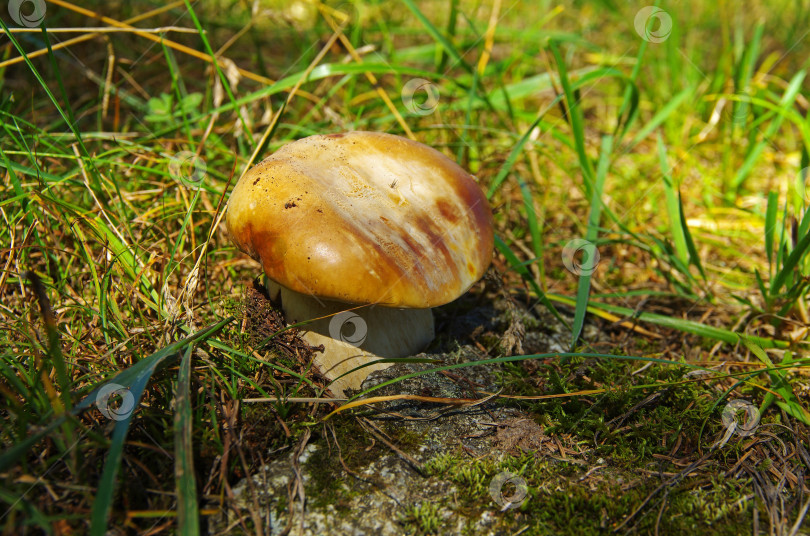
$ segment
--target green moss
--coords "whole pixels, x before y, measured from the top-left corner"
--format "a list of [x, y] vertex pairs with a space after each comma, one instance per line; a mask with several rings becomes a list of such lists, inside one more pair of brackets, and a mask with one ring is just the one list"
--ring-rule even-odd
[[[496, 512], [506, 531], [529, 526], [528, 534], [601, 534], [616, 528], [652, 494], [650, 502], [625, 526], [639, 533], [655, 532], [659, 510], [664, 512], [658, 534], [694, 533], [723, 535], [750, 532], [752, 504], [750, 482], [718, 478], [697, 484], [690, 478], [663, 490], [657, 490], [667, 477], [659, 477], [653, 472], [639, 473], [641, 467], [675, 474], [682, 469], [662, 461], [676, 446], [679, 457], [697, 454], [699, 439], [705, 446], [722, 432], [721, 405], [716, 406], [717, 394], [707, 382], [679, 383], [689, 368], [655, 365], [646, 370], [643, 380], [630, 373], [639, 368], [639, 363], [612, 359], [590, 360], [579, 358], [555, 367], [546, 378], [545, 393], [566, 392], [610, 387], [602, 394], [534, 402], [502, 401], [532, 415], [548, 434], [567, 439], [569, 447], [577, 444], [585, 454], [568, 463], [546, 456], [499, 454], [473, 460], [463, 452], [447, 453], [431, 459], [424, 467], [430, 476], [450, 480], [459, 488], [456, 500], [436, 505], [457, 509], [470, 519], [479, 519], [484, 511]], [[524, 477], [530, 495], [519, 509], [500, 512], [488, 489], [493, 477], [504, 470]], [[506, 364], [501, 371], [503, 383], [512, 395], [533, 389], [537, 395], [536, 378], [520, 364]], [[732, 464], [740, 455], [734, 442], [723, 451]], [[641, 381], [646, 385], [661, 383], [661, 387], [637, 388]]]
[[407, 510], [404, 515], [400, 517], [400, 523], [403, 525], [404, 533], [411, 535], [427, 535], [436, 534], [439, 530], [442, 524], [439, 515], [440, 508], [436, 503], [429, 501], [424, 501]]
[[308, 457], [308, 461], [304, 464], [311, 479], [307, 486], [306, 492], [309, 500], [313, 506], [318, 507], [334, 506], [338, 513], [346, 513], [350, 511], [350, 506], [349, 502], [352, 496], [352, 487], [350, 481], [339, 478], [342, 469], [335, 453], [330, 453], [328, 448], [322, 446]]
[[[529, 534], [602, 534], [617, 527], [660, 485], [660, 480], [654, 477], [640, 478], [636, 468], [605, 467], [585, 478], [589, 467], [571, 463], [553, 462], [527, 454], [517, 457], [474, 459], [446, 454], [433, 459], [425, 466], [430, 475], [451, 480], [458, 488], [459, 509], [470, 519], [479, 519], [484, 511], [496, 512], [504, 528], [513, 529], [529, 525]], [[693, 533], [727, 535], [743, 533], [750, 528], [751, 503], [745, 492], [749, 482], [732, 479], [716, 479], [702, 486], [678, 485], [670, 489], [663, 504], [664, 493], [654, 495], [648, 506], [626, 526], [635, 528], [638, 533], [654, 532], [658, 512], [663, 507], [666, 511], [666, 522], [658, 527], [658, 534], [676, 534]], [[529, 495], [519, 509], [500, 512], [488, 490], [493, 477], [501, 471], [509, 471], [525, 479]], [[410, 516], [411, 526], [417, 526], [419, 518], [411, 511]], [[437, 510], [444, 506], [451, 507], [449, 501], [432, 506]]]
[[311, 478], [306, 490], [310, 501], [315, 506], [322, 507], [333, 505], [339, 513], [350, 513], [349, 504], [352, 498], [363, 491], [356, 479], [343, 477], [344, 470], [340, 457], [350, 471], [359, 471], [380, 457], [382, 451], [379, 442], [374, 442], [371, 437], [357, 422], [356, 418], [345, 416], [337, 416], [332, 421], [334, 437], [328, 432], [328, 442], [323, 440], [317, 442], [318, 448], [307, 460], [304, 465]]
[[398, 448], [407, 453], [412, 453], [418, 449], [422, 444], [425, 436], [425, 432], [420, 432], [403, 426], [397, 422], [397, 425], [390, 425], [385, 428], [385, 430], [394, 441]]

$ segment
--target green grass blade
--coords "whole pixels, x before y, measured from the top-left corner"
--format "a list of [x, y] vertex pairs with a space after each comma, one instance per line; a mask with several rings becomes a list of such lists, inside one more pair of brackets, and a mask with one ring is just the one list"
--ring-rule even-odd
[[175, 442], [175, 475], [178, 511], [177, 520], [177, 528], [178, 534], [193, 536], [199, 535], [199, 511], [197, 499], [196, 483], [193, 459], [192, 426], [192, 411], [190, 397], [190, 383], [191, 361], [193, 346], [188, 345], [181, 361], [178, 376], [175, 400], [174, 428]]
[[750, 85], [751, 78], [754, 72], [756, 64], [760, 54], [761, 43], [764, 29], [764, 25], [760, 20], [755, 29], [754, 34], [749, 44], [746, 48], [737, 71], [737, 76], [735, 80], [736, 87], [739, 89], [744, 89]]
[[27, 274], [39, 303], [48, 338], [47, 347], [48, 360], [55, 371], [60, 391], [59, 396], [63, 406], [61, 412], [70, 411], [72, 404], [70, 393], [71, 383], [66, 362], [62, 350], [59, 333], [52, 307], [45, 288], [39, 277], [32, 271]]
[[794, 250], [790, 253], [782, 266], [780, 267], [772, 281], [769, 291], [770, 297], [775, 297], [779, 292], [793, 271], [804, 258], [810, 248], [810, 233], [801, 237]]
[[683, 209], [683, 204], [680, 190], [678, 193], [678, 202], [681, 227], [681, 231], [684, 238], [689, 256], [689, 262], [696, 266], [704, 281], [707, 279], [698, 253], [690, 232]]
[[[770, 396], [766, 398], [761, 409], [762, 413], [766, 410], [771, 401], [775, 401], [779, 407], [798, 420], [810, 426], [810, 414], [801, 402], [796, 396], [785, 372], [774, 366], [774, 364], [763, 349], [747, 338], [743, 338], [743, 343], [762, 363], [766, 365], [771, 382], [771, 390], [775, 391], [781, 398], [781, 400], [777, 399], [772, 393], [768, 393]], [[786, 352], [783, 364], [790, 365], [791, 361], [790, 352]]]
[[[370, 393], [386, 386], [395, 384], [402, 381], [427, 374], [473, 366], [484, 366], [531, 360], [544, 360], [553, 359], [566, 360], [572, 357], [579, 357], [601, 359], [612, 359], [644, 362], [684, 367], [696, 370], [712, 370], [698, 365], [666, 359], [649, 357], [583, 352], [570, 353], [560, 352], [553, 353], [518, 355], [486, 359], [470, 362], [456, 363], [418, 371], [385, 381], [353, 396], [349, 401], [354, 401]], [[646, 388], [662, 385], [658, 383], [650, 385], [636, 385], [632, 388]]]
[[769, 274], [773, 276], [773, 261], [774, 233], [776, 229], [776, 221], [778, 206], [778, 193], [772, 191], [768, 193], [768, 198], [766, 212], [764, 233], [766, 254], [769, 265]]
[[143, 392], [157, 365], [169, 356], [164, 356], [159, 359], [148, 359], [156, 366], [147, 368], [130, 383], [124, 385], [134, 400], [133, 410], [129, 412], [123, 419], [118, 421], [115, 427], [94, 501], [92, 506], [90, 536], [104, 536], [107, 532], [107, 521], [115, 494], [115, 485], [122, 457], [124, 444], [132, 417], [141, 399]]
[[[254, 362], [281, 372], [297, 379], [302, 383], [306, 384], [310, 387], [315, 388], [315, 384], [310, 379], [287, 368], [265, 361], [258, 359], [251, 355], [239, 351], [216, 339], [211, 339], [207, 344], [213, 348], [218, 349], [236, 358]], [[245, 377], [242, 379], [249, 380], [249, 378]], [[263, 346], [260, 343], [259, 347]]]
[[776, 134], [781, 126], [783, 120], [794, 103], [801, 88], [801, 85], [806, 75], [806, 71], [799, 71], [791, 80], [778, 105], [780, 113], [774, 116], [772, 120], [769, 124], [763, 139], [756, 143], [752, 149], [750, 150], [735, 177], [732, 185], [735, 190], [739, 189], [743, 184], [753, 169], [754, 165], [769, 142]]
[[111, 379], [103, 382], [96, 387], [68, 413], [56, 419], [24, 440], [11, 447], [0, 455], [0, 471], [5, 471], [40, 440], [49, 434], [63, 423], [70, 417], [74, 417], [93, 406], [96, 402], [102, 388], [110, 383], [114, 383], [125, 386], [132, 385], [137, 378], [150, 370], [153, 372], [169, 364], [185, 346], [193, 342], [206, 339], [234, 320], [232, 316], [217, 323], [202, 329], [192, 335], [170, 345], [144, 359], [140, 360], [131, 367], [120, 372]]
[[25, 497], [21, 497], [4, 489], [0, 489], [0, 500], [10, 505], [8, 510], [4, 511], [3, 519], [10, 510], [17, 510], [22, 512], [26, 517], [30, 523], [36, 523], [42, 531], [41, 534], [52, 534], [52, 524], [50, 519], [32, 504]]
[[460, 65], [470, 73], [474, 72], [472, 66], [465, 61], [459, 52], [455, 47], [430, 21], [416, 5], [413, 0], [402, 0], [409, 9], [425, 28], [430, 36], [443, 47], [449, 56], [453, 59], [455, 63]]
[[585, 238], [592, 250], [584, 249], [588, 256], [587, 262], [590, 263], [589, 269], [583, 270], [579, 277], [577, 292], [575, 313], [572, 331], [571, 347], [574, 348], [578, 341], [582, 331], [590, 294], [591, 278], [596, 267], [595, 263], [596, 243], [598, 235], [602, 209], [602, 196], [607, 173], [610, 166], [610, 158], [613, 140], [612, 136], [604, 136], [602, 142], [594, 187], [591, 199], [590, 213]]
[[676, 94], [657, 112], [653, 116], [647, 124], [634, 136], [632, 140], [624, 149], [628, 151], [637, 145], [642, 141], [659, 126], [671, 115], [672, 115], [683, 102], [692, 96], [694, 90], [691, 86]]
[[46, 196], [41, 196], [51, 203], [65, 209], [77, 217], [82, 219], [83, 223], [88, 226], [97, 239], [106, 244], [113, 253], [118, 264], [132, 281], [140, 284], [151, 301], [145, 299], [144, 301], [157, 312], [162, 312], [158, 306], [161, 302], [158, 293], [147, 276], [142, 270], [139, 260], [129, 244], [122, 242], [118, 235], [107, 225], [101, 216], [84, 210], [80, 207], [69, 203], [55, 196]]
[[[14, 35], [9, 29], [1, 17], [0, 19], [0, 26], [4, 31], [4, 35], [8, 37], [22, 57], [34, 76], [65, 123], [74, 135], [82, 153], [87, 159], [92, 171], [91, 175], [95, 181], [98, 176], [98, 172], [95, 168], [95, 164], [84, 143], [80, 132], [73, 121], [70, 120], [70, 114], [66, 113], [53, 94], [49, 87], [24, 50]], [[50, 48], [49, 40], [47, 38], [47, 34], [43, 26], [43, 32], [51, 55], [53, 58], [53, 52]], [[97, 183], [92, 186], [99, 188]]]
[[[457, 29], [457, 23], [459, 12], [458, 6], [459, 0], [450, 0], [450, 7], [446, 31], [446, 35], [451, 39], [455, 37]], [[442, 72], [446, 70], [448, 55], [444, 48], [438, 43], [434, 46], [438, 49], [439, 59], [436, 68], [436, 72]]]
[[523, 199], [526, 216], [532, 241], [532, 248], [535, 255], [535, 262], [539, 264], [539, 272], [542, 284], [542, 276], [544, 270], [542, 265], [543, 261], [544, 245], [540, 220], [537, 215], [533, 196], [531, 190], [525, 180], [521, 178], [519, 181], [519, 185]]
[[581, 170], [583, 174], [584, 186], [587, 198], [591, 198], [594, 175], [592, 164], [586, 153], [585, 146], [584, 121], [582, 114], [582, 110], [568, 77], [567, 68], [558, 47], [557, 43], [553, 39], [549, 43], [549, 47], [555, 59], [560, 80], [565, 95], [565, 99], [568, 107], [567, 114], [572, 128], [576, 150], [579, 160]]
[[506, 259], [511, 268], [515, 270], [530, 286], [535, 293], [535, 295], [540, 301], [554, 316], [559, 321], [568, 328], [568, 323], [558, 312], [551, 301], [547, 298], [546, 294], [535, 280], [531, 273], [502, 239], [496, 235], [495, 240], [496, 247]]
[[[109, 383], [121, 385], [130, 392], [134, 400], [134, 408], [137, 408], [144, 390], [154, 372], [176, 360], [180, 351], [198, 340], [205, 340], [234, 319], [228, 318], [200, 331], [193, 335], [170, 345], [156, 352], [115, 376]], [[107, 455], [91, 513], [91, 536], [104, 536], [107, 531], [107, 521], [115, 494], [115, 485], [123, 451], [123, 447], [134, 411], [130, 411], [123, 419], [118, 421], [114, 429], [110, 447]], [[92, 393], [85, 400], [94, 397]]]
[[[202, 26], [189, 0], [185, 0], [187, 11], [191, 18], [195, 26], [198, 31], [198, 35], [202, 41], [205, 49], [212, 59], [212, 64], [223, 87], [228, 97], [231, 104], [234, 105], [236, 101], [228, 80], [225, 74], [220, 67], [218, 59], [211, 46], [206, 36], [206, 31]], [[249, 128], [246, 121], [243, 116], [242, 111], [235, 107], [237, 115], [245, 132], [249, 132]]]
[[[629, 318], [633, 318], [656, 325], [698, 335], [706, 338], [724, 342], [733, 345], [739, 344], [742, 338], [741, 334], [728, 330], [707, 325], [692, 321], [654, 313], [640, 312], [633, 309], [610, 304], [590, 302], [588, 308], [589, 312], [597, 313], [602, 311]], [[763, 348], [787, 348], [791, 344], [787, 341], [760, 337], [746, 336], [751, 340]], [[575, 305], [574, 299], [566, 296], [548, 293], [547, 298], [553, 301], [571, 306]]]
[[682, 205], [678, 198], [677, 189], [674, 184], [667, 159], [667, 151], [660, 133], [658, 136], [658, 143], [659, 163], [663, 178], [667, 211], [670, 224], [670, 230], [676, 253], [681, 262], [685, 264], [689, 263], [689, 252], [688, 252], [682, 226]]
[[637, 85], [637, 81], [643, 62], [643, 58], [648, 46], [647, 40], [642, 40], [639, 47], [639, 51], [635, 59], [634, 67], [624, 91], [622, 103], [618, 113], [618, 117], [617, 126], [614, 132], [614, 136], [617, 140], [617, 144], [626, 133], [628, 128], [634, 123], [638, 116], [639, 107], [640, 93]]
[[506, 160], [496, 176], [493, 180], [487, 192], [487, 198], [491, 198], [497, 190], [506, 179], [514, 166], [524, 146], [528, 140], [533, 129], [541, 122], [542, 115], [532, 123], [512, 149]]

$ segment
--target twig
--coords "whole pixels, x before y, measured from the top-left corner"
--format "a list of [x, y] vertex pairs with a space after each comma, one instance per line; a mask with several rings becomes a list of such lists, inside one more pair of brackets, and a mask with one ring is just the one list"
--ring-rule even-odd
[[799, 528], [800, 528], [810, 506], [810, 498], [804, 504], [801, 510], [798, 515], [796, 520], [790, 531], [789, 536], [795, 536], [798, 532]]
[[617, 532], [622, 528], [640, 512], [650, 501], [657, 493], [666, 488], [675, 484], [697, 468], [711, 456], [713, 455], [716, 449], [712, 449], [677, 475], [666, 482], [661, 484], [648, 495], [637, 508], [622, 521], [612, 532]]
[[[168, 32], [189, 33], [198, 33], [196, 29], [190, 28], [171, 26], [166, 27], [148, 28], [122, 27], [78, 27], [56, 28], [47, 28], [47, 33], [74, 33], [81, 32], [91, 34], [116, 33], [164, 33]], [[17, 28], [9, 28], [9, 33], [42, 33], [42, 29], [38, 27], [21, 27]], [[6, 34], [5, 30], [0, 29], [0, 34]]]
[[266, 403], [270, 402], [297, 403], [327, 403], [346, 402], [348, 398], [327, 398], [305, 397], [291, 397], [282, 399], [269, 397], [271, 398], [255, 398], [243, 399], [242, 402], [247, 403]]
[[[293, 454], [292, 461], [292, 465], [295, 476], [295, 481], [293, 485], [293, 496], [297, 495], [301, 508], [301, 516], [299, 524], [300, 534], [304, 534], [304, 523], [306, 511], [306, 497], [300, 463], [300, 458], [304, 451], [311, 436], [311, 429], [307, 428], [304, 432]], [[291, 518], [294, 514], [294, 510], [292, 507], [289, 514]]]

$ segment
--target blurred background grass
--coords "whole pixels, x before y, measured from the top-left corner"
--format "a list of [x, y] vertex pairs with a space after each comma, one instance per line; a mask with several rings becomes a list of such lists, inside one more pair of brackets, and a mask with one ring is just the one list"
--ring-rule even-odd
[[[276, 354], [245, 331], [243, 294], [259, 267], [234, 249], [219, 222], [232, 185], [247, 168], [285, 143], [311, 134], [363, 129], [403, 134], [440, 149], [474, 173], [492, 200], [500, 243], [495, 265], [512, 294], [562, 310], [572, 327], [571, 350], [588, 349], [580, 335], [587, 314], [637, 330], [617, 352], [699, 362], [725, 359], [758, 362], [767, 373], [745, 377], [763, 413], [774, 402], [796, 422], [806, 424], [806, 362], [802, 361], [807, 339], [808, 203], [806, 172], [810, 159], [807, 68], [810, 7], [803, 2], [660, 2], [656, 16], [639, 18], [640, 5], [609, 1], [575, 2], [430, 1], [88, 2], [80, 6], [59, 0], [42, 3], [42, 12], [0, 13], [5, 33], [0, 38], [0, 217], [0, 386], [2, 499], [8, 508], [0, 523], [8, 531], [83, 527], [90, 514], [94, 533], [102, 534], [110, 512], [135, 531], [148, 531], [154, 512], [171, 512], [164, 528], [174, 527], [173, 511], [193, 512], [196, 503], [180, 507], [153, 490], [172, 491], [173, 449], [193, 432], [199, 487], [213, 496], [244, 470], [227, 457], [232, 437], [222, 431], [241, 417], [254, 423], [240, 440], [245, 450], [282, 444], [318, 419], [309, 407], [283, 403], [249, 419], [237, 402], [245, 396], [313, 396], [320, 393], [305, 365]], [[116, 382], [130, 388], [140, 409], [136, 427], [82, 410], [91, 405], [102, 381], [141, 362], [141, 368]], [[127, 478], [140, 474], [149, 484], [113, 493], [122, 455]], [[600, 254], [594, 269], [566, 244], [583, 239]], [[193, 370], [190, 354], [174, 368], [196, 332]], [[199, 329], [221, 322], [217, 334]]]

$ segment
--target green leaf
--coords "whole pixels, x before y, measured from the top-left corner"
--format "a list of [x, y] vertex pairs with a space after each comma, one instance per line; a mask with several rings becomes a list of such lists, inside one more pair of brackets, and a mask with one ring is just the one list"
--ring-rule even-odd
[[596, 251], [595, 243], [598, 237], [599, 224], [603, 205], [602, 196], [607, 173], [610, 166], [610, 158], [613, 140], [612, 136], [604, 136], [602, 142], [594, 187], [592, 193], [589, 218], [586, 233], [587, 248], [592, 250], [584, 249], [588, 256], [587, 262], [591, 263], [589, 269], [584, 270], [579, 276], [577, 292], [575, 313], [573, 325], [571, 347], [573, 351], [581, 334], [583, 327], [589, 299], [591, 280], [592, 275], [596, 268], [596, 263], [595, 259]]
[[416, 5], [413, 0], [402, 0], [406, 6], [422, 24], [426, 28], [427, 32], [436, 42], [440, 44], [445, 51], [454, 61], [454, 63], [459, 65], [469, 72], [473, 73], [473, 68], [464, 60], [462, 56], [452, 43], [437, 29]]
[[771, 297], [775, 297], [784, 285], [787, 279], [799, 263], [804, 259], [805, 255], [810, 247], [810, 233], [801, 237], [795, 248], [789, 255], [777, 272], [771, 283], [769, 293]]
[[689, 260], [689, 256], [683, 231], [682, 221], [682, 203], [680, 202], [678, 188], [675, 187], [667, 160], [667, 151], [660, 133], [658, 136], [658, 143], [659, 163], [663, 178], [664, 187], [667, 211], [670, 224], [670, 230], [678, 259], [684, 264], [688, 264]]
[[522, 276], [525, 281], [530, 285], [536, 296], [540, 301], [554, 316], [559, 321], [568, 328], [568, 323], [559, 313], [535, 280], [531, 273], [502, 239], [496, 235], [495, 238], [495, 246], [504, 256], [512, 269]]
[[773, 191], [768, 193], [768, 197], [765, 221], [765, 227], [764, 232], [766, 253], [769, 265], [769, 274], [773, 276], [773, 256], [774, 234], [776, 227], [776, 219], [778, 207], [778, 193]]
[[743, 163], [735, 176], [732, 186], [736, 189], [740, 188], [752, 170], [754, 165], [772, 137], [776, 135], [788, 110], [792, 107], [799, 92], [806, 73], [805, 71], [799, 71], [791, 80], [778, 105], [779, 111], [782, 113], [777, 114], [769, 124], [763, 139], [756, 143], [749, 151]]
[[567, 114], [571, 125], [574, 137], [576, 151], [578, 156], [582, 173], [586, 197], [591, 197], [593, 183], [594, 173], [591, 163], [586, 153], [585, 146], [584, 121], [582, 114], [582, 110], [578, 100], [575, 96], [574, 91], [568, 77], [567, 69], [556, 42], [552, 39], [549, 43], [549, 47], [555, 59], [559, 76], [564, 92], [566, 102], [568, 106]]
[[[804, 423], [810, 425], [810, 413], [804, 407], [801, 402], [796, 396], [790, 383], [785, 373], [776, 367], [765, 351], [747, 337], [743, 337], [742, 342], [760, 361], [768, 367], [767, 371], [771, 382], [771, 388], [779, 394], [782, 400], [777, 399], [771, 392], [767, 394], [760, 410], [763, 413], [773, 401], [790, 415]], [[790, 365], [792, 361], [790, 352], [786, 352], [783, 361], [783, 365]]]
[[192, 412], [190, 398], [190, 380], [192, 345], [188, 345], [180, 364], [175, 399], [174, 429], [175, 441], [175, 475], [178, 510], [177, 523], [178, 534], [193, 536], [199, 535], [199, 514], [193, 458], [192, 427]]
[[39, 441], [61, 425], [69, 418], [73, 418], [96, 404], [102, 389], [111, 384], [117, 384], [125, 387], [134, 385], [138, 379], [168, 365], [176, 358], [179, 351], [192, 342], [206, 339], [232, 321], [234, 317], [229, 317], [217, 323], [202, 329], [194, 334], [168, 346], [139, 361], [133, 366], [118, 373], [111, 379], [101, 383], [67, 413], [55, 419], [49, 424], [13, 446], [0, 455], [0, 472], [7, 470]]
[[699, 256], [686, 221], [686, 220], [683, 210], [683, 204], [680, 190], [678, 194], [679, 213], [682, 231], [683, 235], [689, 255], [689, 259], [690, 263], [696, 266], [704, 281], [707, 279]]
[[655, 113], [650, 121], [637, 133], [629, 144], [624, 150], [628, 151], [642, 141], [654, 130], [659, 126], [687, 99], [692, 96], [693, 90], [692, 86], [687, 88], [673, 96], [659, 111]]
[[527, 129], [518, 142], [514, 146], [500, 170], [498, 174], [493, 180], [487, 193], [487, 197], [491, 198], [508, 176], [520, 154], [524, 146], [530, 137], [531, 133], [541, 120], [543, 116], [539, 116]]
[[[587, 310], [594, 312], [603, 311], [618, 315], [636, 319], [664, 327], [671, 328], [711, 339], [725, 342], [733, 345], [741, 342], [742, 334], [692, 321], [654, 313], [640, 312], [630, 308], [604, 303], [595, 303], [591, 301]], [[750, 340], [754, 342], [763, 348], [787, 348], [791, 344], [787, 341], [777, 340], [763, 337], [745, 336]], [[573, 306], [575, 302], [571, 297], [548, 293], [545, 295], [553, 301]]]

